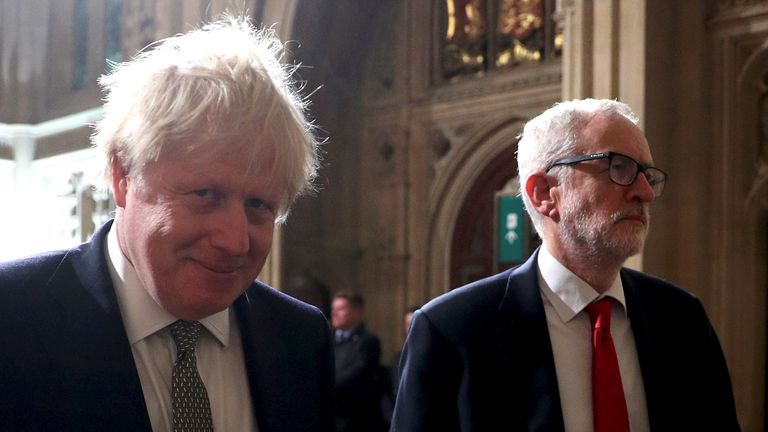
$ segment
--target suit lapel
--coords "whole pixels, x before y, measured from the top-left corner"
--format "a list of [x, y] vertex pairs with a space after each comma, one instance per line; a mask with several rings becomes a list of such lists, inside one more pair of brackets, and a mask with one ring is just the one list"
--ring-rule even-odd
[[264, 430], [264, 418], [265, 413], [260, 384], [260, 378], [257, 374], [259, 370], [260, 359], [259, 352], [256, 347], [261, 346], [267, 346], [262, 338], [262, 332], [256, 331], [256, 325], [252, 323], [254, 316], [250, 311], [252, 301], [247, 291], [234, 302], [234, 309], [241, 336], [244, 358], [245, 368], [247, 372], [249, 383], [249, 387], [254, 415], [258, 425], [258, 430]]
[[234, 307], [241, 334], [245, 365], [248, 376], [253, 409], [259, 431], [264, 432], [272, 432], [282, 429], [281, 423], [291, 420], [283, 418], [270, 407], [285, 405], [279, 399], [289, 392], [280, 390], [280, 378], [283, 374], [285, 356], [280, 353], [278, 349], [282, 343], [280, 336], [270, 321], [273, 316], [270, 311], [263, 309], [263, 301], [259, 301], [261, 286], [255, 284], [234, 302]]
[[119, 430], [149, 430], [150, 426], [140, 382], [107, 266], [104, 244], [111, 223], [106, 223], [94, 236], [91, 241], [69, 252], [64, 258], [46, 286], [50, 317], [58, 325], [40, 329], [40, 333], [56, 365], [67, 373], [60, 378], [62, 390], [75, 411], [81, 416], [92, 415], [94, 423], [102, 417], [110, 424], [119, 425]]
[[651, 317], [653, 312], [649, 309], [641, 288], [637, 286], [633, 277], [627, 271], [622, 270], [621, 275], [627, 307], [627, 312], [629, 317], [634, 338], [645, 391], [650, 426], [652, 430], [663, 429], [669, 423], [665, 420], [668, 410], [664, 388], [665, 379], [663, 375], [664, 365], [657, 342], [657, 336], [651, 324]]
[[240, 331], [254, 414], [260, 432], [316, 431], [332, 429], [333, 415], [332, 389], [333, 383], [332, 340], [328, 327], [318, 328], [316, 332], [307, 332], [308, 317], [289, 304], [290, 300], [258, 280], [233, 303]]
[[500, 367], [505, 373], [504, 378], [508, 381], [503, 387], [511, 391], [513, 404], [521, 409], [530, 431], [562, 431], [564, 428], [554, 361], [541, 294], [538, 285], [537, 262], [538, 250], [523, 265], [511, 272], [500, 308], [500, 323], [498, 327], [498, 351], [500, 355]]

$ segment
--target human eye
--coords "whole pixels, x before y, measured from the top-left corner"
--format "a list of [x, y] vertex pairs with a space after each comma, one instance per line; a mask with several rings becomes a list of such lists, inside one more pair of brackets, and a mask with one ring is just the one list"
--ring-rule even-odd
[[611, 164], [613, 168], [618, 170], [624, 172], [634, 171], [637, 165], [633, 160], [627, 157], [619, 155], [614, 155]]
[[260, 223], [266, 221], [274, 221], [275, 217], [276, 217], [273, 205], [262, 199], [258, 198], [250, 198], [245, 201], [245, 206], [250, 218], [253, 223]]
[[619, 155], [615, 155], [611, 163], [611, 168], [612, 168], [623, 175], [628, 176], [634, 176], [640, 166], [633, 160], [627, 157]]
[[223, 199], [223, 194], [214, 188], [201, 188], [192, 190], [187, 194], [190, 204], [199, 207], [212, 207], [217, 206], [219, 202]]
[[251, 198], [246, 200], [246, 206], [250, 209], [265, 209], [269, 207], [262, 199], [256, 198]]
[[646, 178], [651, 186], [654, 186], [663, 182], [663, 175], [657, 171], [648, 169], [649, 170], [646, 170], [644, 174], [645, 174]]
[[209, 189], [199, 189], [192, 191], [192, 194], [200, 198], [211, 198], [213, 195], [213, 190]]
[[182, 194], [183, 201], [187, 207], [196, 212], [207, 212], [217, 208], [220, 204], [222, 197], [221, 193], [214, 188], [200, 187], [188, 187]]

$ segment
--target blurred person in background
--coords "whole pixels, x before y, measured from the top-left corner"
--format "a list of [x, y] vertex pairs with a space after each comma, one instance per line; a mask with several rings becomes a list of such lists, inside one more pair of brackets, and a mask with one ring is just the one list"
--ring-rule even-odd
[[381, 350], [379, 338], [367, 330], [363, 321], [364, 315], [364, 298], [356, 293], [341, 291], [332, 296], [331, 323], [334, 330], [335, 375], [337, 404], [336, 417], [336, 432], [374, 432], [386, 429], [380, 408], [382, 369], [380, 362]]

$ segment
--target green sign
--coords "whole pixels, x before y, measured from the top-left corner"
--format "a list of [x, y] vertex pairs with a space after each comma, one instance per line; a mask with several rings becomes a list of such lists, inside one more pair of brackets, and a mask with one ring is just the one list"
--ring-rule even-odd
[[522, 198], [518, 195], [497, 195], [497, 230], [497, 262], [501, 263], [520, 262], [525, 259], [525, 226], [527, 223]]

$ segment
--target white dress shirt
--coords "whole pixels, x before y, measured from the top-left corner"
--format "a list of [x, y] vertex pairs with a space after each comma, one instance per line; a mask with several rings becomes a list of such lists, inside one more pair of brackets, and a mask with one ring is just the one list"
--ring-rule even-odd
[[[117, 227], [113, 224], [107, 238], [107, 260], [123, 320], [137, 369], [152, 428], [154, 432], [172, 431], [171, 383], [172, 372], [176, 357], [176, 348], [167, 326], [178, 320], [154, 301], [139, 280], [135, 270], [122, 253], [117, 238]], [[230, 308], [199, 320], [207, 331], [201, 331], [196, 353], [198, 370], [207, 391], [211, 407], [214, 430], [223, 431], [256, 431], [256, 427], [240, 335], [234, 314]]]
[[628, 410], [631, 432], [645, 432], [650, 430], [643, 382], [633, 334], [627, 313], [621, 277], [617, 277], [607, 292], [601, 295], [583, 280], [571, 272], [558, 261], [542, 245], [538, 257], [539, 280], [555, 363], [557, 379], [566, 432], [593, 432], [592, 385], [591, 381], [592, 369], [592, 330], [589, 315], [584, 308], [593, 301], [606, 296], [614, 299], [611, 316], [611, 333], [617, 352], [622, 383]]

